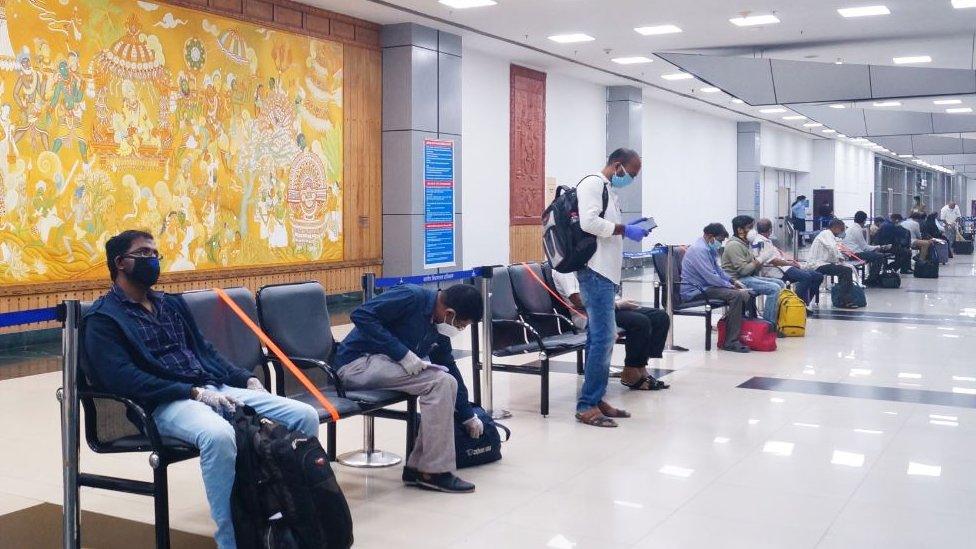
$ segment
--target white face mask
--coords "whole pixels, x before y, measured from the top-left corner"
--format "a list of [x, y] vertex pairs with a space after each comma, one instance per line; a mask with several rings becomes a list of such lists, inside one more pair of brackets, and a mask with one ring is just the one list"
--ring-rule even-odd
[[450, 338], [456, 337], [457, 335], [461, 334], [461, 330], [453, 325], [453, 319], [452, 322], [447, 322], [445, 317], [445, 321], [435, 325], [435, 328], [440, 334]]

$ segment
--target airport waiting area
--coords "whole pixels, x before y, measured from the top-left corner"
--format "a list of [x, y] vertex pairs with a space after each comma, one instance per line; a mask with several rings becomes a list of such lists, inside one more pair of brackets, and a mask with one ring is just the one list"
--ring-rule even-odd
[[976, 75], [972, 42], [976, 2], [889, 0], [877, 5], [796, 1], [767, 6], [637, 1], [377, 0], [0, 0], [0, 258], [0, 548], [327, 549], [348, 548], [968, 548], [976, 495], [976, 365], [969, 354], [976, 333], [976, 143]]

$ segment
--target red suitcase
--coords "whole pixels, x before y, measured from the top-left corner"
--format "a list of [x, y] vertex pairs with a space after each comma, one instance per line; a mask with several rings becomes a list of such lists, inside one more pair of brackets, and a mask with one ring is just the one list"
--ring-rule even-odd
[[[740, 342], [754, 351], [775, 351], [777, 348], [777, 336], [775, 326], [770, 322], [761, 319], [743, 318], [740, 333]], [[720, 349], [725, 346], [726, 330], [726, 319], [722, 318], [718, 323], [718, 345]]]

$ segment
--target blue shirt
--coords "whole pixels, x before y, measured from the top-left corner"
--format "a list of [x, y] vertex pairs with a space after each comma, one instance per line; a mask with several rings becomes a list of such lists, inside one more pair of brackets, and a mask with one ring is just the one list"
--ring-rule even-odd
[[806, 205], [802, 202], [798, 202], [791, 207], [791, 211], [792, 217], [801, 219], [805, 219], [806, 215]]
[[116, 300], [123, 308], [128, 316], [134, 323], [137, 333], [152, 356], [167, 370], [178, 376], [199, 380], [199, 384], [216, 383], [215, 379], [204, 369], [200, 361], [190, 349], [186, 337], [186, 327], [183, 320], [174, 307], [162, 299], [163, 293], [150, 290], [147, 295], [154, 312], [131, 300], [118, 285], [114, 285], [108, 295], [109, 299]]
[[732, 288], [733, 284], [729, 277], [718, 264], [718, 253], [710, 248], [703, 238], [699, 238], [686, 250], [682, 263], [682, 270], [680, 295], [682, 300], [689, 301], [694, 299], [707, 289], [712, 287], [725, 288]]

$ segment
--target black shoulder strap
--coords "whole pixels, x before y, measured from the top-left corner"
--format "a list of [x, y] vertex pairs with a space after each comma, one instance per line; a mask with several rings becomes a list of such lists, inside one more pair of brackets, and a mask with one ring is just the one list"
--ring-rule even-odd
[[[604, 217], [608, 206], [609, 200], [609, 193], [607, 188], [606, 183], [603, 184], [602, 203], [602, 210], [599, 217]], [[593, 177], [597, 177], [597, 174], [590, 174], [585, 176], [578, 182], [574, 188], [578, 188], [581, 183], [588, 178]]]

